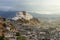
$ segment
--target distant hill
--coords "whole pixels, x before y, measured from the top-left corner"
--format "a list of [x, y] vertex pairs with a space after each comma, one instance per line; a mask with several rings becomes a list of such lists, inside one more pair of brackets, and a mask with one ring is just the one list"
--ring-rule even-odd
[[14, 11], [0, 11], [0, 16], [3, 16], [5, 18], [10, 18], [15, 16], [16, 14], [16, 12]]
[[60, 14], [41, 14], [29, 12], [31, 14], [35, 17], [40, 18], [59, 18], [60, 16]]
[[[39, 18], [43, 17], [41, 18], [59, 18], [60, 16], [59, 14], [55, 15], [56, 14], [41, 14], [29, 12], [29, 13], [35, 17]], [[16, 16], [16, 11], [0, 11], [0, 16], [2, 16], [6, 18], [11, 18], [15, 16]]]

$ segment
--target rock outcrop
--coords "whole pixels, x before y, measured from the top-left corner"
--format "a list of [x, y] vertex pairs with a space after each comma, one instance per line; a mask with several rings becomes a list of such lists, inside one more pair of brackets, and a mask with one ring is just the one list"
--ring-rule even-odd
[[16, 17], [11, 18], [14, 20], [22, 19], [29, 20], [33, 18], [34, 17], [25, 11], [20, 11], [22, 12], [17, 12], [16, 15]]
[[16, 17], [11, 18], [16, 21], [18, 23], [26, 24], [33, 25], [37, 25], [41, 22], [36, 18], [35, 18], [30, 14], [25, 11], [20, 11], [22, 12], [17, 12], [16, 15]]

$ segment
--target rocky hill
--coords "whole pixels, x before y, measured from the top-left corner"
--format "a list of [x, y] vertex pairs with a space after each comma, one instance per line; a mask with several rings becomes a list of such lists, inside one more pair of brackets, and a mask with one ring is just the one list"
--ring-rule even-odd
[[[24, 11], [22, 12], [23, 14], [20, 14], [20, 12], [16, 12], [19, 13], [16, 15], [16, 17], [13, 18], [14, 20], [11, 19], [8, 19], [0, 16], [0, 33], [2, 35], [4, 33], [9, 31], [10, 32], [10, 31], [16, 31], [19, 30], [18, 28], [22, 27], [23, 28], [24, 25], [26, 27], [26, 24], [29, 28], [30, 26], [37, 26], [40, 22], [37, 18], [34, 18], [32, 15], [29, 14]], [[16, 17], [18, 18], [15, 20]], [[18, 15], [19, 14], [19, 15]], [[21, 25], [20, 25], [21, 24]]]
[[12, 20], [14, 20], [19, 23], [19, 22], [25, 24], [36, 25], [37, 25], [41, 22], [36, 18], [34, 17], [30, 14], [25, 11], [20, 11], [22, 12], [17, 12], [15, 17], [12, 18]]

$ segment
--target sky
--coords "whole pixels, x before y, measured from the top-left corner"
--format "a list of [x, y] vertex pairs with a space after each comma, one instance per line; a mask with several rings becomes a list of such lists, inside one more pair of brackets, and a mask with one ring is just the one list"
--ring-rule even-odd
[[60, 14], [60, 0], [0, 0], [0, 10], [5, 11], [30, 11], [38, 13], [47, 14]]

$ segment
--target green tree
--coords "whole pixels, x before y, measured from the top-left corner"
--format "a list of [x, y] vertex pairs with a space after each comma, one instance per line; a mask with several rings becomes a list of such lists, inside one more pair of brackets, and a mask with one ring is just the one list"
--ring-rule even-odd
[[26, 37], [22, 36], [22, 40], [27, 40]]
[[17, 39], [18, 40], [22, 40], [22, 37], [20, 33], [18, 32], [16, 33]]
[[17, 40], [22, 40], [22, 38], [23, 37], [19, 36], [18, 35]]
[[4, 40], [4, 35], [2, 36], [0, 36], [0, 40]]
[[16, 36], [20, 36], [22, 35], [18, 32], [16, 32]]
[[16, 34], [17, 38], [17, 40], [26, 40], [26, 37], [22, 36], [21, 35], [18, 31]]

